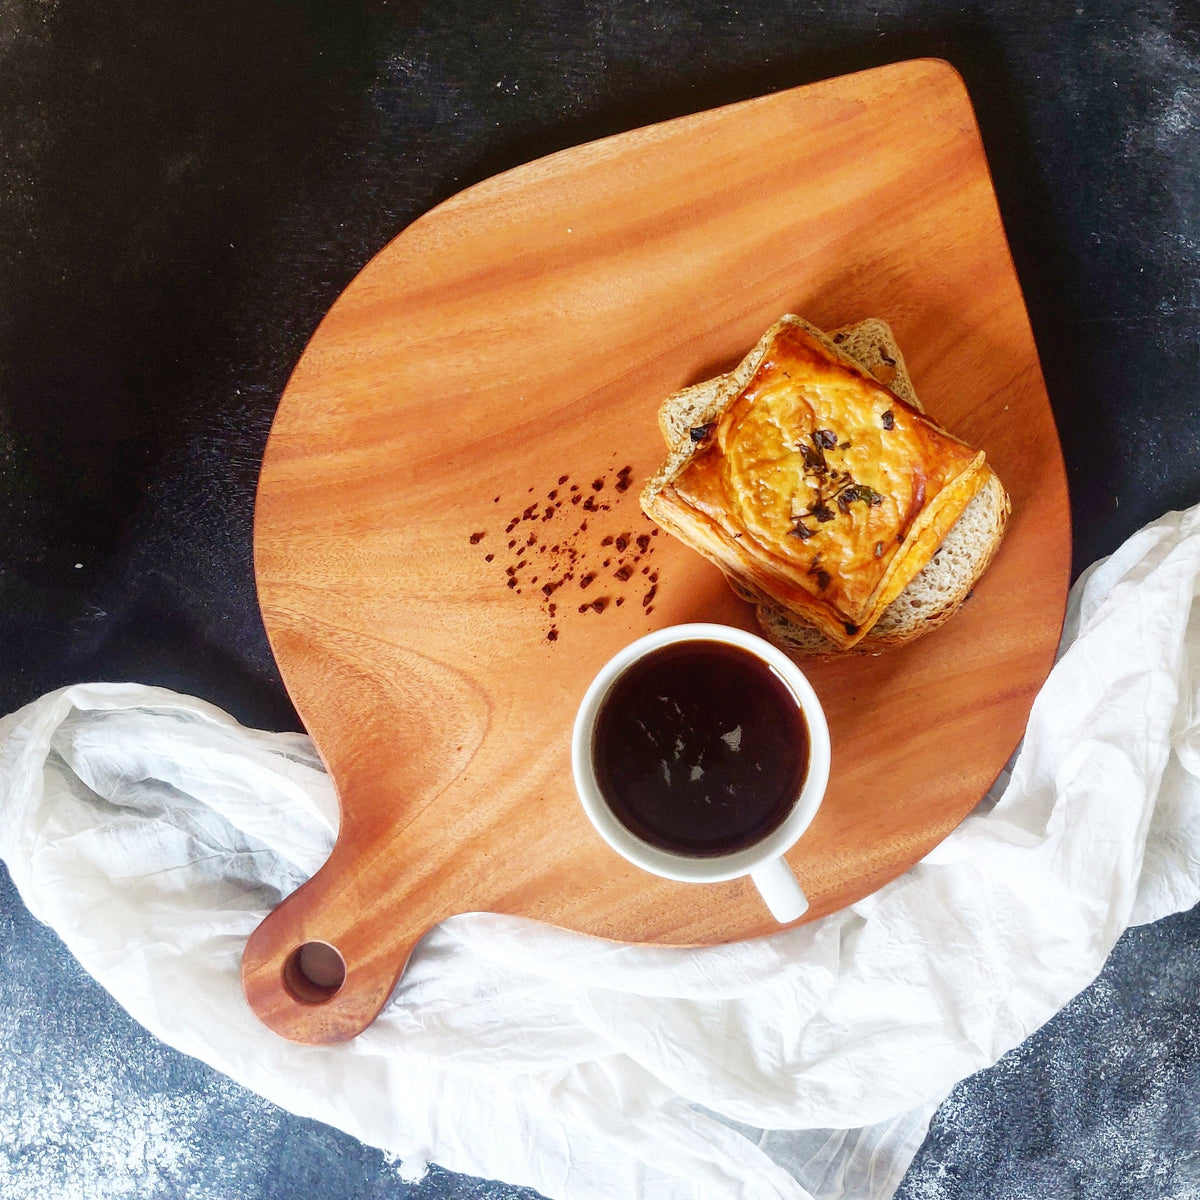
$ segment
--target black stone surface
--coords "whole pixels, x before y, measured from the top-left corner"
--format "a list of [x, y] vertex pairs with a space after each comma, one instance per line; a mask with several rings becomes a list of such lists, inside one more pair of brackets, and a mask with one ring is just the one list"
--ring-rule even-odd
[[[518, 0], [510, 5], [219, 0], [167, 5], [141, 0], [0, 0], [0, 713], [69, 681], [134, 679], [202, 696], [261, 728], [298, 728], [265, 641], [253, 591], [250, 533], [257, 465], [283, 384], [319, 318], [368, 258], [422, 211], [471, 183], [554, 149], [717, 104], [915, 55], [945, 56], [962, 71], [974, 100], [1061, 433], [1071, 486], [1077, 570], [1162, 511], [1200, 500], [1200, 9], [1195, 3], [884, 0], [877, 2]], [[133, 1024], [26, 912], [5, 876], [0, 892], [0, 1197], [511, 1197], [530, 1194], [437, 1173], [411, 1187], [378, 1155], [320, 1126], [286, 1115], [160, 1045]], [[1200, 1198], [1200, 916], [1194, 911], [1125, 935], [1101, 979], [1031, 1040], [950, 1097], [900, 1192], [906, 1200], [972, 1197]]]

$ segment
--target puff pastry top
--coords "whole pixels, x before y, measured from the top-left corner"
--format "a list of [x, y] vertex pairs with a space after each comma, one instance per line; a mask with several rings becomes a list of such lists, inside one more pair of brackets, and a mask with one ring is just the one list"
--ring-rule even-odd
[[696, 447], [660, 492], [651, 514], [737, 579], [820, 630], [845, 649], [860, 639], [930, 558], [989, 474], [982, 455], [945, 432], [861, 370], [835, 354], [798, 324], [782, 324], [770, 339], [750, 379], [728, 400], [713, 422], [692, 432]]

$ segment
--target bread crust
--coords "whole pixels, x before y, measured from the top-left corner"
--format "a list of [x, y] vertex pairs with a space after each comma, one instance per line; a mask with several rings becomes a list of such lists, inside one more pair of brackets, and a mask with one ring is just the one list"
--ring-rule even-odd
[[[796, 655], [831, 657], [849, 652], [873, 653], [908, 642], [943, 625], [964, 602], [999, 547], [1011, 506], [1003, 485], [979, 455], [977, 462], [978, 477], [973, 495], [922, 566], [865, 631], [847, 645], [785, 607], [778, 596], [760, 582], [763, 576], [730, 568], [729, 558], [708, 553], [722, 570], [735, 593], [756, 606], [757, 621], [767, 637]], [[802, 329], [855, 374], [865, 374], [918, 412], [923, 411], [899, 348], [887, 324], [876, 317], [827, 333], [790, 314], [770, 328], [734, 370], [671, 395], [659, 408], [659, 424], [669, 451], [668, 459], [642, 492], [642, 506], [649, 516], [689, 543], [691, 539], [659, 518], [669, 506], [659, 500], [662, 492], [687, 464], [695, 450], [691, 431], [714, 422], [750, 381], [780, 328], [787, 323]]]

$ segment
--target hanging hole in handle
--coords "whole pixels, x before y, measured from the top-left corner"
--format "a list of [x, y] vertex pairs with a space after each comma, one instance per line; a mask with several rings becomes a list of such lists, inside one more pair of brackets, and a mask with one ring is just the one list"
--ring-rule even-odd
[[283, 982], [289, 993], [299, 1002], [307, 1004], [320, 1004], [328, 1001], [341, 989], [346, 977], [345, 961], [336, 947], [324, 941], [310, 941], [300, 946], [290, 954], [283, 967]]

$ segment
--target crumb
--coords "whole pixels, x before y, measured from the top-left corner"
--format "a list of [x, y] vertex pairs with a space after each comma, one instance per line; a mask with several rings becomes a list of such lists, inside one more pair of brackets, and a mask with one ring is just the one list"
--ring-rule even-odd
[[[558, 481], [518, 514], [510, 517], [506, 529], [508, 549], [513, 552], [505, 571], [507, 586], [520, 596], [525, 588], [539, 598], [539, 606], [546, 618], [547, 640], [559, 640], [558, 626], [550, 624], [558, 612], [553, 598], [558, 589], [574, 581], [582, 591], [590, 588], [602, 575], [626, 582], [636, 570], [641, 555], [648, 550], [650, 534], [607, 533], [601, 525], [595, 529], [605, 547], [617, 547], [603, 558], [603, 567], [593, 567], [584, 539], [602, 514], [611, 511], [620, 502], [611, 496], [606, 504], [601, 494], [610, 483], [615, 493], [624, 493], [633, 481], [633, 466], [616, 467], [618, 460], [614, 451], [610, 465], [590, 482], [572, 484], [569, 474], [560, 474]], [[560, 541], [527, 530], [524, 538], [513, 532], [522, 522], [543, 523], [554, 519], [569, 497], [572, 504], [581, 504], [586, 515], [575, 528], [556, 528]], [[622, 606], [626, 597], [603, 595], [580, 605], [578, 612], [605, 612], [609, 606]], [[538, 574], [521, 575], [536, 559], [534, 553], [547, 557], [540, 567], [533, 565]], [[489, 536], [486, 530], [467, 533], [473, 546]], [[536, 494], [542, 490], [535, 483], [526, 492]], [[495, 562], [496, 554], [486, 554], [485, 561]], [[492, 503], [499, 503], [503, 497], [496, 494]], [[643, 601], [643, 609], [649, 610], [649, 599]]]

